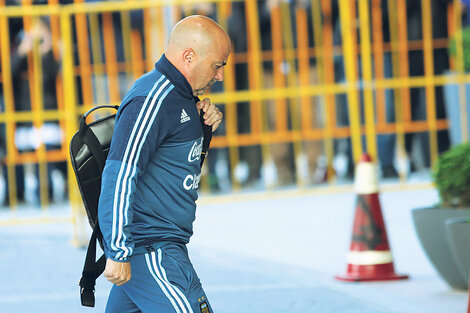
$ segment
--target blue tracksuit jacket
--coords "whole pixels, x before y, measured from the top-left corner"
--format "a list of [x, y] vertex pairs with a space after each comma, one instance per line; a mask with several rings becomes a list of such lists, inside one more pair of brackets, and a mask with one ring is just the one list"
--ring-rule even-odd
[[156, 64], [155, 69], [145, 74], [135, 82], [123, 100], [116, 116], [115, 128], [110, 149], [102, 177], [102, 184], [98, 214], [100, 228], [103, 235], [106, 256], [117, 261], [127, 261], [134, 251], [136, 244], [146, 240], [179, 241], [187, 244], [192, 233], [192, 226], [195, 216], [197, 193], [201, 170], [200, 161], [203, 133], [191, 87], [185, 78], [163, 55]]

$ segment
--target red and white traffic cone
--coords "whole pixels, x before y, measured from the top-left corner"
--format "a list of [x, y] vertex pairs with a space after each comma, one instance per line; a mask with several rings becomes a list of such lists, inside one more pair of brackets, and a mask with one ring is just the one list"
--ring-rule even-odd
[[407, 279], [409, 275], [399, 275], [395, 273], [392, 254], [390, 250], [378, 195], [378, 177], [376, 169], [368, 154], [364, 154], [360, 163], [356, 166], [355, 183], [355, 191], [357, 195], [356, 211], [354, 220], [352, 240], [348, 257], [347, 273], [343, 275], [335, 276], [336, 279], [344, 281], [369, 281], [392, 280]]
[[[470, 288], [469, 289], [468, 303], [467, 308], [467, 313], [470, 313]], [[469, 285], [470, 286], [470, 282]]]

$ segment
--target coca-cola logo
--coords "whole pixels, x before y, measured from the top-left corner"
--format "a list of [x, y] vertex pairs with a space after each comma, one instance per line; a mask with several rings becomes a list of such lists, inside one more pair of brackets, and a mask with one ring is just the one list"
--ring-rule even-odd
[[196, 141], [194, 142], [190, 151], [188, 155], [188, 162], [193, 162], [199, 160], [202, 152], [202, 141], [203, 141], [202, 137], [199, 144], [198, 141]]

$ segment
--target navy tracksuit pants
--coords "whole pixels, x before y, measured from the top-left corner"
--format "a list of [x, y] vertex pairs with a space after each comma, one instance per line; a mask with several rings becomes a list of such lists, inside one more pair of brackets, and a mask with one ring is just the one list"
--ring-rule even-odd
[[199, 279], [189, 259], [186, 246], [182, 244], [170, 243], [162, 247], [155, 247], [147, 248], [147, 253], [134, 255], [130, 258], [131, 268], [131, 280], [122, 286], [113, 285], [107, 302], [106, 313], [132, 313], [136, 312], [149, 313], [213, 313]]

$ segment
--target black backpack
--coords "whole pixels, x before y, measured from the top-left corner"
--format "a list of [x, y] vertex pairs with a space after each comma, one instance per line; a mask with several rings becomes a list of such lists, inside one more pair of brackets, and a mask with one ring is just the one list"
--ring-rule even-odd
[[[120, 106], [106, 105], [101, 105], [93, 108], [86, 112], [81, 118], [79, 124], [79, 129], [70, 142], [70, 149], [71, 161], [89, 222], [93, 230], [88, 246], [81, 279], [79, 280], [81, 303], [84, 306], [94, 307], [95, 301], [94, 295], [96, 279], [101, 275], [105, 268], [106, 258], [104, 254], [96, 261], [96, 243], [98, 242], [103, 250], [102, 235], [98, 223], [98, 204], [101, 187], [101, 177], [109, 150], [114, 129], [115, 119], [116, 114], [110, 115], [96, 120], [88, 124], [86, 122], [86, 118], [93, 112], [100, 109], [118, 109]], [[204, 124], [203, 114], [201, 114], [200, 119], [203, 129], [204, 137], [201, 158], [200, 162], [202, 167], [212, 136], [212, 127]]]

